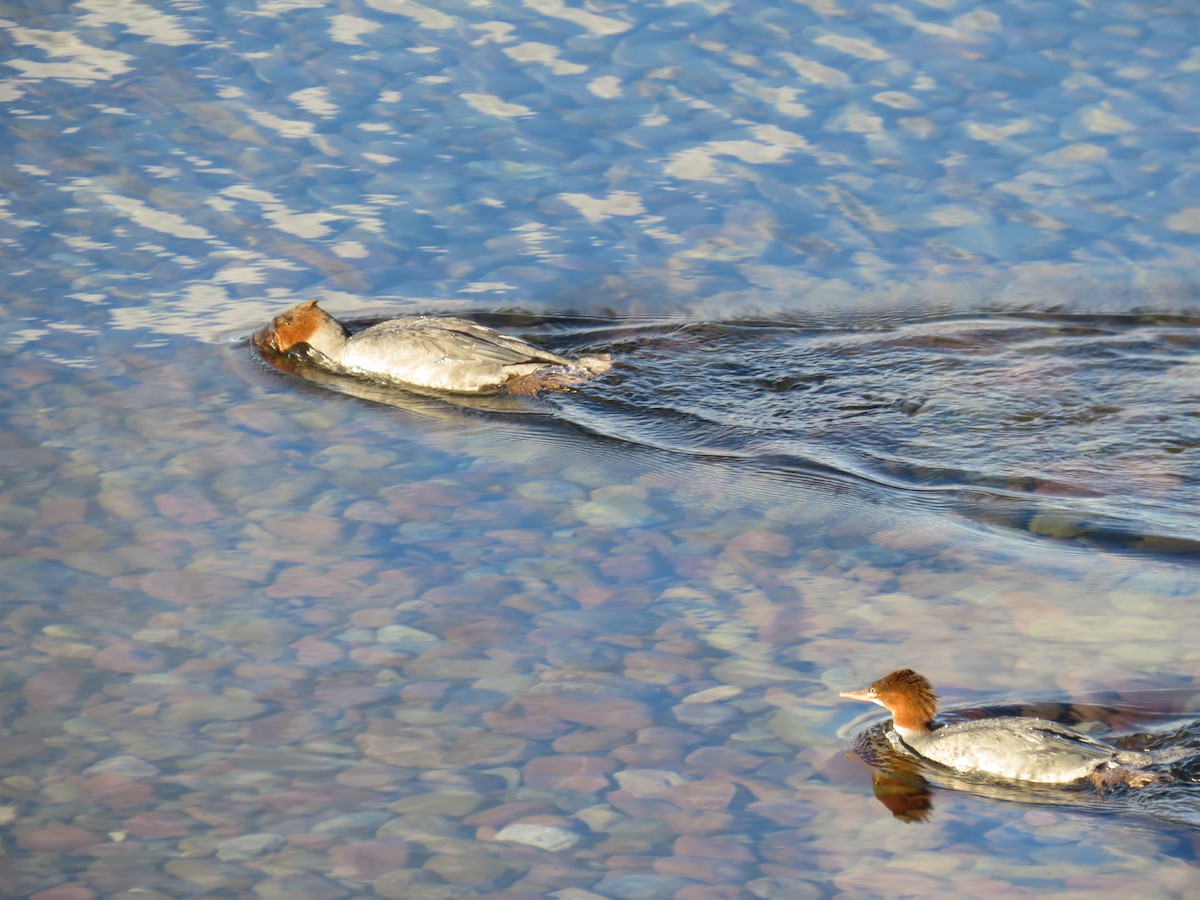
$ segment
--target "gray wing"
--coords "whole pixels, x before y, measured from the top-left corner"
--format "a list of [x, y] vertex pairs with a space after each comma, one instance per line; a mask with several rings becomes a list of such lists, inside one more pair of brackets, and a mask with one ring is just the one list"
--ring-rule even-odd
[[[1146, 755], [1130, 751], [1122, 751], [1048, 720], [1025, 718], [1000, 718], [959, 723], [934, 731], [927, 743], [916, 739], [910, 743], [917, 752], [960, 771], [976, 770], [1024, 780], [1068, 781], [1083, 777], [1106, 762], [1141, 763]], [[1058, 773], [1053, 777], [1046, 777], [1050, 773]]]
[[[1036, 748], [1043, 747], [1049, 752], [1072, 752], [1082, 758], [1110, 758], [1116, 750], [1112, 746], [1082, 734], [1052, 721], [1028, 717], [977, 720], [965, 722], [946, 727], [945, 732], [970, 738], [977, 732], [1011, 752], [1036, 752]], [[997, 721], [1009, 727], [997, 729]]]
[[403, 340], [412, 350], [426, 355], [431, 360], [446, 359], [468, 361], [483, 364], [490, 363], [500, 367], [532, 362], [543, 362], [561, 365], [571, 365], [571, 361], [520, 339], [464, 319], [449, 317], [414, 317], [383, 322], [360, 333], [355, 340], [367, 342]]

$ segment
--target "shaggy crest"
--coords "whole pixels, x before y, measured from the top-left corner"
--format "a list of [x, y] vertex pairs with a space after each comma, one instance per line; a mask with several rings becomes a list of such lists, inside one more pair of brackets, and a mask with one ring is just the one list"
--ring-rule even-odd
[[872, 684], [871, 689], [892, 712], [897, 725], [903, 727], [927, 727], [937, 714], [937, 698], [928, 680], [911, 669], [902, 669], [893, 672]]
[[272, 346], [281, 353], [285, 353], [297, 344], [307, 342], [319, 331], [333, 322], [344, 335], [345, 331], [339, 323], [318, 307], [316, 299], [293, 307], [275, 318], [270, 327]]
[[866, 690], [851, 692], [842, 692], [841, 696], [876, 703], [887, 708], [892, 714], [896, 727], [916, 731], [927, 731], [937, 712], [937, 699], [929, 682], [921, 675], [910, 669], [902, 669], [893, 672], [875, 681]]

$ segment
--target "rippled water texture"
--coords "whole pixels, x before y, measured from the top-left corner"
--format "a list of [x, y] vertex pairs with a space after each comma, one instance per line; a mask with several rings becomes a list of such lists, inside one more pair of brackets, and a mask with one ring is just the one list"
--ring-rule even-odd
[[[1130, 746], [1196, 747], [1199, 696], [1200, 316], [1196, 235], [1200, 234], [1200, 19], [1192, 2], [576, 3], [571, 0], [427, 4], [404, 0], [82, 0], [72, 3], [0, 1], [0, 347], [0, 894], [58, 900], [98, 897], [744, 898], [1059, 894], [1179, 897], [1195, 885], [1200, 757], [1174, 763], [1171, 781], [1138, 791], [1028, 791], [956, 778], [884, 752], [881, 717], [836, 696], [904, 664], [922, 670], [945, 697], [949, 718], [983, 711], [1048, 715]], [[576, 392], [532, 398], [444, 399], [331, 376], [292, 358], [261, 360], [245, 342], [271, 315], [309, 297], [354, 325], [406, 312], [469, 314], [560, 351], [609, 350], [615, 368]]]

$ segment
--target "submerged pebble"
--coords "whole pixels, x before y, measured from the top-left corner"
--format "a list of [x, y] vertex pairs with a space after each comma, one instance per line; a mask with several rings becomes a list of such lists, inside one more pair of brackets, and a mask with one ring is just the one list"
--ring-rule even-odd
[[496, 840], [522, 844], [553, 852], [567, 849], [577, 844], [581, 836], [562, 827], [525, 823], [515, 823], [505, 827], [495, 834]]

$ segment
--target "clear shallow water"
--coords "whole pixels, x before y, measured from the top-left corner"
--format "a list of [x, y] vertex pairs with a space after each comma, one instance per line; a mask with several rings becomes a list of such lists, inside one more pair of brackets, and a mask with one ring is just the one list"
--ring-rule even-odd
[[[880, 804], [853, 742], [858, 709], [835, 696], [903, 663], [921, 668], [947, 696], [990, 707], [1014, 697], [1091, 704], [1082, 718], [1126, 735], [1159, 724], [1186, 743], [1196, 669], [1195, 199], [1196, 17], [1188, 4], [656, 6], [438, 6], [377, 0], [334, 7], [321, 3], [4, 5], [3, 319], [3, 734], [4, 893], [18, 897], [61, 886], [71, 896], [446, 896], [681, 897], [1092, 891], [1178, 896], [1194, 879], [1195, 784], [1051, 805], [935, 782], [932, 818], [906, 826]], [[621, 366], [584, 392], [482, 408], [287, 376], [256, 361], [243, 339], [283, 306], [312, 295], [352, 320], [410, 310], [486, 313], [553, 347], [610, 346]]]

